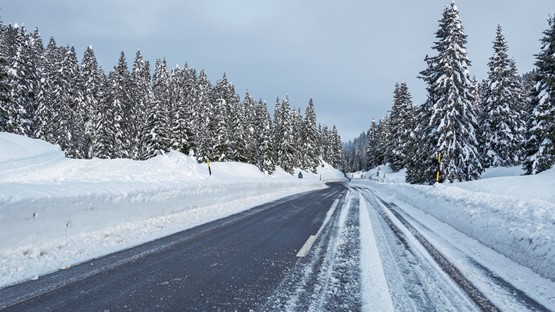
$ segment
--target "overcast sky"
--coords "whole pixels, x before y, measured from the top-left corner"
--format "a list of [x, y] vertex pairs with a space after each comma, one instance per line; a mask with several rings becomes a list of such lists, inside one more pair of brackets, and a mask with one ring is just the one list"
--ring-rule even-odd
[[[406, 81], [416, 106], [426, 99], [425, 86], [416, 76], [427, 66], [423, 60], [426, 54], [435, 55], [432, 47], [444, 7], [450, 4], [450, 0], [234, 0], [86, 0], [0, 0], [0, 16], [4, 23], [22, 23], [30, 32], [37, 26], [46, 45], [50, 36], [54, 36], [58, 45], [74, 45], [80, 57], [88, 45], [92, 45], [99, 62], [106, 71], [116, 64], [120, 51], [124, 51], [130, 69], [137, 49], [152, 63], [157, 59], [165, 57], [170, 67], [186, 64], [199, 70], [204, 69], [213, 83], [225, 72], [242, 99], [247, 89], [256, 99], [263, 98], [273, 113], [276, 98], [288, 95], [292, 105], [304, 111], [309, 98], [313, 98], [318, 119], [321, 123], [337, 126], [343, 140], [348, 141], [368, 129], [372, 119], [384, 116], [390, 107], [395, 82]], [[534, 54], [539, 53], [541, 33], [548, 27], [547, 18], [555, 13], [554, 0], [459, 0], [457, 4], [468, 39], [467, 49], [472, 65], [469, 72], [480, 80], [486, 77], [497, 24], [501, 24], [509, 46], [509, 55], [514, 58], [521, 74], [533, 68]]]

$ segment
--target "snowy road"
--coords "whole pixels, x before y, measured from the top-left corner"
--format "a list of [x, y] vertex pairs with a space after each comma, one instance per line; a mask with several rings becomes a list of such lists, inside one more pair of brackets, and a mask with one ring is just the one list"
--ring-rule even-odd
[[330, 221], [321, 231], [311, 252], [306, 258], [299, 260], [261, 310], [266, 311], [484, 311], [551, 311], [553, 307], [547, 308], [527, 294], [480, 264], [481, 259], [476, 259], [460, 250], [463, 246], [448, 246], [443, 235], [424, 225], [401, 209], [393, 202], [386, 201], [370, 187], [350, 186], [347, 194], [331, 212]]
[[[492, 251], [442, 223], [421, 213], [382, 191], [379, 184], [333, 184], [328, 189], [300, 194], [257, 207], [246, 212], [214, 222], [150, 243], [29, 282], [0, 290], [0, 307], [10, 311], [60, 311], [194, 310], [328, 311], [554, 311], [549, 285], [543, 288], [544, 294], [535, 292], [533, 287], [518, 287], [507, 277], [498, 274], [495, 266], [484, 258], [497, 259]], [[317, 238], [305, 257], [298, 257], [297, 253], [312, 234]]]
[[247, 310], [256, 308], [269, 296], [297, 260], [296, 254], [309, 236], [317, 232], [333, 202], [345, 192], [343, 184], [333, 184], [330, 188], [296, 195], [266, 204], [236, 215], [223, 219], [134, 248], [43, 277], [39, 279], [0, 290], [0, 310], [13, 311], [140, 311], [148, 310], [167, 311], [196, 310], [200, 311], [229, 310]]

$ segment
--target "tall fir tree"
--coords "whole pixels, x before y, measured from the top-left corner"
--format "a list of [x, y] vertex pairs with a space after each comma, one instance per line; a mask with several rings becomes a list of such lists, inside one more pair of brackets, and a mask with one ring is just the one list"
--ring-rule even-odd
[[540, 53], [536, 55], [536, 60], [535, 64], [536, 68], [535, 75], [536, 84], [531, 105], [533, 107], [531, 117], [528, 124], [528, 134], [526, 145], [524, 168], [527, 174], [536, 174], [549, 169], [555, 165], [555, 16], [548, 19], [549, 28], [543, 32], [542, 45]]
[[292, 109], [291, 111], [292, 129], [293, 127], [292, 138], [292, 149], [294, 153], [293, 156], [293, 167], [302, 169], [307, 170], [305, 166], [306, 152], [303, 148], [304, 127], [302, 114], [300, 109]]
[[95, 122], [94, 127], [94, 131], [95, 135], [92, 144], [92, 158], [109, 159], [113, 157], [113, 147], [115, 134], [114, 134], [112, 106], [112, 95], [110, 81], [104, 72], [100, 71], [100, 78], [98, 98], [98, 110], [94, 118]]
[[367, 161], [366, 165], [366, 169], [369, 170], [377, 166], [381, 164], [376, 154], [376, 151], [379, 144], [378, 135], [379, 134], [378, 130], [378, 126], [375, 120], [376, 119], [372, 119], [371, 125], [367, 133], [367, 142], [366, 157]]
[[14, 26], [9, 25], [5, 31], [3, 38], [4, 51], [7, 62], [8, 74], [8, 83], [11, 87], [10, 100], [6, 105], [5, 110], [8, 116], [7, 124], [8, 128], [12, 129], [14, 133], [32, 137], [34, 134], [34, 122], [33, 117], [36, 110], [36, 88], [38, 84], [38, 79], [35, 66], [31, 41], [24, 27]]
[[83, 88], [79, 63], [76, 54], [74, 47], [66, 47], [60, 71], [61, 81], [61, 96], [57, 99], [61, 102], [56, 106], [60, 109], [58, 116], [59, 125], [64, 125], [64, 127], [59, 127], [58, 138], [58, 143], [65, 152], [66, 156], [80, 159], [85, 158], [85, 109], [83, 93]]
[[279, 106], [276, 110], [275, 123], [276, 131], [274, 139], [276, 144], [276, 155], [277, 159], [276, 164], [290, 174], [294, 174], [295, 159], [296, 151], [294, 150], [293, 117], [288, 97], [286, 97], [280, 104], [276, 102], [276, 107]]
[[151, 154], [149, 153], [151, 146], [148, 145], [149, 133], [151, 128], [147, 127], [149, 115], [152, 111], [154, 103], [154, 96], [153, 94], [150, 67], [150, 63], [143, 58], [140, 49], [136, 53], [131, 73], [131, 97], [135, 107], [135, 114], [134, 119], [136, 124], [134, 128], [138, 135], [133, 137], [135, 141], [134, 143], [135, 147], [131, 156], [135, 159], [144, 160], [149, 158], [155, 156], [155, 153]]
[[391, 167], [394, 172], [398, 171], [405, 167], [407, 163], [407, 154], [410, 148], [410, 134], [413, 129], [413, 117], [412, 98], [406, 83], [402, 82], [401, 84], [397, 84], [395, 88], [393, 101], [390, 118], [390, 128], [391, 136], [389, 162]]
[[331, 132], [330, 138], [331, 138], [330, 144], [331, 154], [330, 160], [330, 164], [335, 168], [341, 169], [341, 165], [343, 164], [343, 154], [341, 138], [335, 125], [333, 125]]
[[[50, 93], [52, 82], [52, 75], [50, 62], [47, 57], [48, 53], [44, 46], [37, 28], [33, 34], [33, 48], [35, 60], [37, 77], [38, 77], [38, 84], [36, 88], [36, 109], [33, 117], [34, 123], [34, 137], [43, 140], [48, 140], [47, 131], [51, 122], [50, 117], [52, 116], [51, 97]], [[50, 44], [56, 45], [52, 37]]]
[[316, 115], [312, 99], [310, 99], [306, 109], [302, 135], [302, 150], [304, 154], [303, 163], [304, 161], [303, 168], [313, 173], [317, 173], [317, 168], [320, 163], [320, 157], [318, 149], [319, 143], [319, 138], [317, 126], [316, 121]]
[[189, 121], [192, 117], [191, 105], [187, 102], [189, 98], [189, 94], [190, 90], [188, 86], [188, 81], [190, 72], [187, 67], [183, 68], [176, 67], [172, 72], [170, 79], [170, 89], [171, 101], [173, 104], [173, 108], [169, 115], [172, 115], [170, 127], [170, 145], [172, 149], [187, 153], [191, 147], [192, 134]]
[[275, 171], [276, 165], [275, 161], [276, 157], [272, 125], [272, 121], [265, 102], [259, 101], [256, 107], [256, 124], [258, 128], [256, 132], [257, 136], [257, 153], [256, 157], [257, 161], [256, 163], [258, 168], [263, 172], [267, 174], [271, 174]]
[[170, 148], [170, 131], [169, 127], [170, 123], [169, 117], [169, 102], [170, 98], [169, 81], [169, 76], [165, 60], [158, 59], [155, 65], [153, 81], [153, 100], [147, 110], [146, 122], [142, 142], [142, 152], [141, 159], [146, 159], [166, 153]]
[[254, 100], [247, 90], [243, 100], [243, 123], [244, 135], [243, 139], [245, 143], [245, 158], [246, 162], [251, 164], [258, 165], [257, 153], [258, 145], [258, 137], [259, 133], [263, 131], [264, 124], [258, 123], [258, 121], [263, 122], [262, 116], [258, 116], [258, 114], [263, 114], [262, 109], [259, 110]]
[[112, 152], [111, 158], [131, 158], [133, 148], [132, 127], [133, 117], [131, 113], [131, 108], [133, 104], [131, 102], [131, 95], [130, 74], [128, 69], [125, 55], [122, 50], [117, 64], [111, 72], [108, 77], [110, 88], [110, 94], [109, 98], [110, 104], [110, 116], [111, 126], [110, 124], [112, 138], [111, 139], [111, 148]]
[[437, 166], [437, 153], [442, 152], [443, 166], [441, 179], [449, 182], [473, 180], [478, 178], [483, 170], [478, 148], [479, 144], [477, 136], [477, 115], [474, 96], [474, 86], [468, 70], [470, 63], [467, 56], [465, 46], [467, 41], [456, 5], [453, 1], [450, 7], [445, 8], [436, 36], [438, 40], [433, 48], [439, 53], [435, 56], [425, 58], [428, 68], [420, 73], [420, 77], [427, 84], [428, 98], [421, 111], [418, 134], [421, 138], [416, 155], [419, 159], [410, 163], [411, 167], [416, 164], [417, 168], [411, 168], [411, 172], [421, 177], [410, 181], [418, 181], [424, 183], [435, 183], [435, 174]]
[[483, 118], [482, 129], [486, 159], [484, 164], [495, 167], [504, 166], [514, 166], [519, 164], [522, 151], [523, 134], [522, 105], [522, 89], [516, 68], [513, 61], [507, 55], [508, 48], [500, 25], [498, 25], [493, 47], [494, 53], [489, 63], [488, 87], [485, 91], [483, 105]]
[[212, 153], [213, 153], [214, 139], [209, 133], [209, 127], [212, 117], [213, 105], [211, 101], [212, 86], [207, 77], [205, 71], [200, 71], [195, 88], [195, 97], [193, 101], [193, 108], [195, 113], [194, 118], [194, 128], [193, 132], [195, 136], [196, 153], [198, 161], [203, 161], [207, 157], [211, 157]]
[[7, 82], [8, 78], [8, 75], [5, 69], [6, 62], [4, 58], [0, 57], [0, 132], [12, 132], [8, 125], [8, 114], [5, 108], [10, 100], [9, 99], [10, 87]]
[[97, 121], [98, 123], [97, 117], [99, 113], [99, 94], [101, 86], [101, 75], [95, 55], [91, 45], [85, 50], [81, 65], [81, 72], [83, 84], [83, 95], [84, 117], [84, 158], [93, 158], [93, 146], [96, 134], [95, 132]]

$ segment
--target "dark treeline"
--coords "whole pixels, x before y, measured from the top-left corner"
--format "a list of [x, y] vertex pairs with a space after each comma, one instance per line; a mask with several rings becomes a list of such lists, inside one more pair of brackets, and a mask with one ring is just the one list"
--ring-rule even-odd
[[126, 158], [145, 160], [173, 149], [188, 153], [193, 151], [199, 160], [239, 161], [253, 164], [266, 173], [272, 173], [278, 165], [291, 174], [296, 167], [315, 172], [322, 159], [336, 167], [341, 164], [342, 152], [341, 140], [335, 127], [330, 128], [318, 124], [312, 100], [308, 103], [305, 114], [291, 106], [287, 97], [283, 100], [277, 99], [272, 120], [265, 103], [261, 100], [255, 101], [247, 91], [242, 101], [225, 74], [213, 86], [203, 70], [199, 72], [187, 66], [168, 69], [165, 60], [157, 59], [152, 75], [149, 63], [138, 50], [130, 70], [123, 51], [116, 66], [107, 73], [98, 65], [92, 47], [87, 48], [80, 63], [73, 47], [57, 45], [53, 36], [45, 47], [37, 29], [31, 34], [21, 27], [0, 23], [0, 131], [10, 132], [44, 140], [59, 145], [68, 157], [84, 159], [97, 158]]
[[536, 56], [535, 69], [521, 76], [517, 73], [515, 61], [508, 54], [508, 45], [499, 25], [493, 44], [493, 54], [490, 58], [488, 78], [479, 83], [471, 78], [468, 70], [470, 63], [466, 53], [466, 38], [456, 5], [454, 3], [443, 12], [433, 49], [438, 53], [434, 56], [426, 56], [427, 68], [418, 75], [427, 85], [428, 98], [424, 104], [414, 108], [408, 86], [404, 83], [396, 84], [390, 114], [377, 121], [373, 120], [369, 130], [344, 146], [346, 171], [355, 172], [389, 164], [394, 171], [407, 169], [406, 182], [425, 184], [435, 183], [438, 166], [438, 153], [442, 153], [440, 181], [465, 181], [477, 179], [486, 167], [522, 166], [527, 174], [534, 174], [553, 168], [555, 161], [555, 20], [552, 16], [548, 20], [549, 28], [543, 32], [541, 51]]

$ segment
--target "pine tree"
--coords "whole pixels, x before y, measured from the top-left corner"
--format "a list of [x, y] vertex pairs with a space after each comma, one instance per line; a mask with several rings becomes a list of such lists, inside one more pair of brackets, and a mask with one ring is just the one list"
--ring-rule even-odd
[[373, 119], [370, 127], [367, 133], [367, 151], [366, 149], [367, 159], [366, 168], [369, 170], [378, 166], [380, 163], [376, 154], [377, 149], [379, 144], [378, 137], [378, 126], [375, 120]]
[[84, 157], [89, 159], [93, 157], [93, 144], [96, 135], [95, 131], [97, 122], [97, 117], [99, 113], [99, 94], [101, 86], [101, 74], [99, 71], [98, 64], [91, 45], [86, 50], [83, 57], [81, 65], [81, 72], [83, 79], [83, 95], [84, 117]]
[[301, 148], [304, 153], [304, 161], [303, 168], [312, 172], [315, 173], [317, 172], [317, 168], [320, 164], [318, 147], [319, 143], [319, 138], [316, 122], [316, 116], [312, 99], [310, 99], [305, 113], [305, 117], [303, 125], [302, 148]]
[[211, 157], [212, 153], [213, 153], [214, 139], [209, 133], [208, 125], [210, 124], [212, 117], [213, 105], [211, 101], [211, 91], [212, 87], [204, 71], [200, 71], [195, 88], [195, 96], [193, 101], [194, 121], [195, 126], [193, 132], [195, 136], [195, 145], [197, 149], [196, 153], [198, 161], [204, 161], [204, 157]]
[[522, 90], [514, 62], [510, 60], [507, 54], [508, 48], [500, 25], [498, 25], [496, 37], [494, 44], [494, 54], [490, 59], [489, 66], [490, 70], [488, 79], [489, 85], [486, 91], [485, 98], [482, 106], [484, 110], [484, 116], [482, 126], [484, 142], [484, 146], [486, 151], [486, 164], [493, 166], [513, 166], [520, 163], [520, 156], [522, 152], [523, 133], [522, 108]]
[[169, 112], [169, 76], [165, 60], [157, 59], [155, 67], [153, 81], [153, 100], [147, 110], [146, 122], [142, 142], [142, 150], [141, 159], [146, 159], [166, 153], [170, 149]]
[[173, 104], [173, 108], [169, 115], [172, 115], [170, 127], [170, 145], [172, 149], [178, 150], [187, 153], [191, 147], [192, 135], [190, 124], [190, 120], [192, 117], [191, 105], [187, 102], [190, 90], [188, 86], [189, 75], [190, 73], [187, 67], [183, 69], [176, 67], [172, 72], [170, 79], [170, 87], [171, 101]]
[[110, 132], [112, 136], [110, 145], [112, 153], [111, 158], [131, 158], [133, 151], [133, 131], [134, 124], [130, 90], [131, 90], [131, 81], [124, 52], [122, 51], [119, 58], [118, 63], [110, 73], [108, 77], [110, 88], [110, 93], [109, 98], [110, 102], [110, 109], [109, 113], [112, 124], [110, 126]]
[[304, 135], [303, 133], [304, 129], [303, 124], [303, 118], [300, 109], [291, 109], [292, 130], [292, 139], [293, 161], [293, 168], [299, 168], [303, 170], [308, 170], [305, 166], [305, 162], [306, 152], [303, 148], [303, 139]]
[[438, 56], [426, 57], [428, 68], [420, 73], [420, 77], [427, 83], [428, 98], [421, 111], [418, 133], [421, 137], [416, 155], [419, 159], [411, 162], [411, 166], [417, 164], [417, 168], [411, 168], [411, 172], [420, 176], [419, 181], [433, 183], [435, 179], [437, 153], [441, 152], [443, 156], [443, 174], [441, 178], [451, 182], [477, 179], [483, 170], [478, 150], [477, 127], [477, 115], [474, 96], [474, 86], [469, 74], [468, 69], [470, 62], [467, 57], [465, 47], [466, 39], [457, 8], [454, 2], [444, 10], [439, 29], [436, 33], [438, 40], [433, 48], [438, 52]]
[[64, 58], [62, 62], [61, 75], [61, 92], [58, 106], [60, 110], [58, 115], [60, 123], [66, 127], [59, 127], [58, 138], [58, 143], [69, 158], [85, 158], [85, 109], [81, 76], [79, 65], [74, 47], [65, 48]]
[[536, 86], [532, 103], [533, 111], [528, 126], [528, 137], [526, 143], [526, 158], [524, 162], [524, 168], [527, 174], [536, 174], [549, 169], [555, 165], [555, 18], [551, 16], [548, 20], [549, 28], [543, 32], [544, 36], [541, 40], [542, 46], [540, 53], [536, 55], [536, 71], [535, 75], [536, 81]]
[[393, 103], [390, 118], [390, 126], [391, 136], [389, 162], [393, 171], [398, 171], [406, 166], [407, 160], [407, 154], [409, 150], [410, 133], [413, 129], [413, 112], [411, 95], [406, 84], [404, 82], [395, 86]]
[[153, 107], [154, 98], [151, 81], [150, 64], [148, 61], [144, 60], [139, 49], [136, 53], [131, 74], [131, 83], [132, 89], [131, 96], [135, 109], [135, 114], [134, 119], [136, 124], [134, 128], [138, 135], [134, 136], [134, 145], [135, 147], [131, 156], [134, 159], [144, 160], [154, 156], [147, 151], [149, 147], [146, 142], [148, 133], [151, 129], [146, 126], [149, 118], [149, 113]]
[[11, 130], [8, 126], [8, 114], [4, 107], [6, 107], [8, 102], [10, 101], [9, 98], [10, 87], [7, 83], [8, 75], [4, 68], [6, 61], [0, 56], [0, 132], [11, 132]]
[[36, 89], [38, 82], [30, 39], [24, 27], [10, 26], [5, 30], [3, 43], [6, 47], [6, 59], [8, 63], [8, 83], [11, 87], [10, 102], [6, 103], [6, 107], [3, 109], [7, 112], [8, 118], [7, 123], [9, 128], [18, 134], [32, 137], [34, 134], [34, 125], [33, 118], [36, 108]]
[[339, 134], [335, 125], [333, 125], [331, 133], [331, 143], [330, 141], [331, 155], [330, 160], [331, 160], [330, 164], [335, 168], [341, 169], [341, 165], [343, 164], [343, 154], [341, 138], [340, 138]]
[[293, 114], [291, 111], [288, 96], [280, 104], [276, 103], [276, 114], [274, 117], [276, 130], [274, 139], [276, 144], [277, 159], [276, 164], [290, 174], [294, 173], [295, 158], [296, 152], [294, 149], [293, 124]]
[[380, 160], [380, 164], [383, 165], [390, 163], [392, 152], [392, 143], [390, 124], [390, 117], [386, 115], [386, 116], [381, 119], [378, 126], [379, 130], [379, 144], [377, 149], [378, 155], [378, 159]]
[[[37, 28], [33, 34], [32, 44], [36, 67], [37, 79], [38, 84], [36, 88], [36, 109], [33, 117], [34, 129], [34, 137], [43, 140], [48, 140], [47, 133], [51, 122], [50, 117], [52, 116], [51, 107], [52, 104], [50, 91], [52, 83], [51, 76], [51, 66], [47, 57], [48, 53], [44, 46]], [[53, 44], [55, 49], [55, 42], [52, 37], [50, 44]]]
[[[243, 101], [243, 118], [244, 116], [243, 125], [245, 134], [243, 139], [245, 143], [245, 159], [247, 163], [258, 165], [260, 164], [257, 153], [258, 145], [258, 137], [266, 125], [263, 124], [267, 111], [267, 109], [265, 114], [262, 109], [258, 107], [254, 100], [247, 90]], [[262, 172], [263, 169], [259, 166]]]
[[100, 78], [98, 98], [99, 99], [98, 106], [98, 110], [95, 116], [94, 131], [95, 135], [93, 140], [92, 155], [93, 158], [109, 159], [113, 157], [113, 147], [115, 135], [114, 132], [115, 128], [113, 126], [112, 97], [110, 82], [107, 76], [100, 70]]
[[263, 172], [269, 175], [275, 171], [276, 167], [275, 161], [276, 157], [272, 124], [271, 118], [268, 112], [267, 107], [265, 102], [259, 101], [256, 107], [257, 112], [256, 115], [256, 125], [260, 126], [256, 132], [257, 136], [257, 167]]

